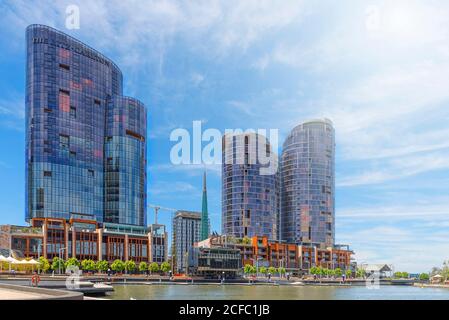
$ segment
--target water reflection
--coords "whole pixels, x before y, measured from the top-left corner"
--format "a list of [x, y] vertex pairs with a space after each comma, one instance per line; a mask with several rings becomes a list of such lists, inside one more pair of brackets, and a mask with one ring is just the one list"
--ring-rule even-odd
[[274, 300], [356, 300], [362, 299], [367, 300], [375, 299], [384, 300], [392, 299], [399, 300], [413, 300], [420, 299], [429, 300], [433, 299], [444, 300], [449, 300], [449, 290], [440, 288], [423, 288], [404, 286], [382, 286], [377, 290], [371, 290], [364, 287], [330, 287], [308, 286], [304, 287], [298, 286], [261, 286], [239, 285], [164, 285], [155, 284], [151, 285], [114, 285], [115, 292], [107, 297], [111, 299], [180, 300], [184, 299], [188, 300], [195, 299], [200, 300], [227, 299], [240, 300], [244, 299], [257, 300], [269, 299]]

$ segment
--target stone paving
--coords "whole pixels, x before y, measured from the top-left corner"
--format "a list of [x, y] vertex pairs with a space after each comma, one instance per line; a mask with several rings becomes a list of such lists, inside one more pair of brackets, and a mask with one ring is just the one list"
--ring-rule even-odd
[[48, 295], [39, 293], [28, 292], [10, 289], [0, 288], [0, 300], [16, 300], [37, 299], [42, 299], [49, 298], [52, 296]]

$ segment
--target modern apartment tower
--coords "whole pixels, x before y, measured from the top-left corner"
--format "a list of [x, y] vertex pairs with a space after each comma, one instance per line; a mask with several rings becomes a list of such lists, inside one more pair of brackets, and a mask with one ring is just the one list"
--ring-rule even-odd
[[276, 187], [277, 179], [276, 170], [278, 166], [261, 160], [261, 156], [272, 159], [269, 161], [277, 161], [273, 155], [270, 144], [266, 137], [255, 133], [244, 133], [242, 134], [224, 135], [223, 140], [222, 167], [222, 233], [238, 238], [260, 236], [265, 236], [272, 240], [277, 239], [277, 223], [278, 203]]
[[116, 64], [102, 54], [70, 36], [49, 27], [40, 25], [30, 25], [26, 32], [27, 54], [26, 81], [26, 221], [36, 218], [58, 218], [68, 220], [75, 215], [89, 217], [100, 223], [146, 227], [146, 107], [136, 99], [122, 96], [122, 73]]
[[201, 223], [201, 212], [183, 211], [177, 211], [173, 219], [172, 236], [172, 252], [173, 270], [177, 273], [186, 273], [186, 262], [187, 254], [191, 247], [193, 247], [195, 243], [200, 241]]
[[322, 247], [334, 247], [335, 237], [335, 137], [333, 125], [329, 119], [307, 121], [293, 129], [284, 142], [281, 160], [281, 210], [280, 219], [282, 240], [291, 243], [318, 245]]

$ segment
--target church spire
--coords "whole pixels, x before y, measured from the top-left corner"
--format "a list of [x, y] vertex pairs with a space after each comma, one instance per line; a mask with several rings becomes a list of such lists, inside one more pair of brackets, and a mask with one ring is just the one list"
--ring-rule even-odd
[[206, 172], [204, 172], [203, 177], [203, 185], [202, 204], [201, 225], [201, 240], [206, 240], [209, 236], [209, 219], [208, 215], [207, 196], [206, 173]]

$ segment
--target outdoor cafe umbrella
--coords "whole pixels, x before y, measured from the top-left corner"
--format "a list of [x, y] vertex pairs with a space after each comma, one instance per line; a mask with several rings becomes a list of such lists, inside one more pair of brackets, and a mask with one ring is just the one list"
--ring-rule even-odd
[[2, 272], [3, 262], [8, 262], [8, 260], [2, 255], [0, 255], [0, 269]]
[[20, 264], [20, 261], [17, 260], [11, 256], [10, 255], [7, 259], [6, 257], [6, 262], [9, 263], [9, 271], [11, 271], [11, 265], [13, 264], [18, 265], [16, 264]]
[[31, 265], [32, 267], [32, 271], [34, 271], [34, 267], [35, 265], [39, 265], [40, 263], [37, 261], [33, 259], [29, 260], [28, 261], [26, 260], [23, 261], [23, 264], [27, 265]]

